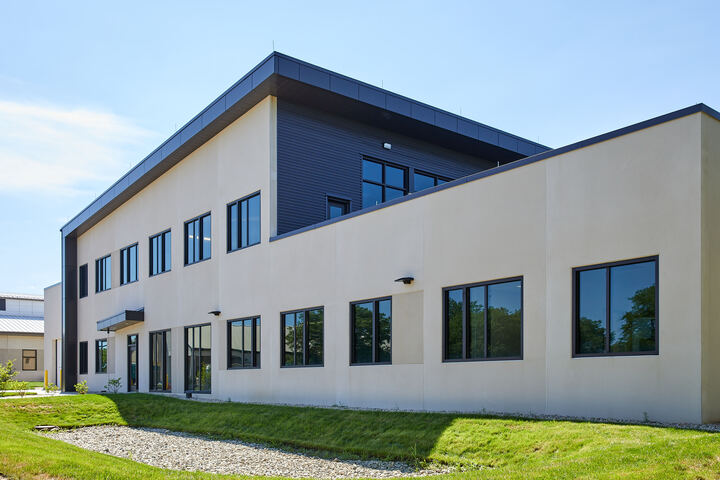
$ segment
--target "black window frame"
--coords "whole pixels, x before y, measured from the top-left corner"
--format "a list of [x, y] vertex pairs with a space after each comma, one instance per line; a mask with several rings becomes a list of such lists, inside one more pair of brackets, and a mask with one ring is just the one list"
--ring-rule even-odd
[[[184, 227], [183, 231], [184, 235], [183, 239], [184, 249], [184, 266], [188, 266], [212, 259], [212, 222], [211, 211], [207, 212], [192, 218], [184, 222]], [[199, 250], [200, 258], [189, 263], [188, 236], [188, 224], [198, 221], [199, 229], [199, 234], [195, 235], [201, 239]], [[210, 253], [208, 257], [202, 257], [203, 253], [202, 240], [204, 237], [204, 220], [206, 217], [210, 217], [211, 226], [210, 243]]]
[[[137, 282], [139, 280], [138, 263], [138, 244], [137, 242], [120, 249], [120, 286], [121, 286]], [[126, 276], [130, 276], [132, 269], [131, 260], [132, 256], [130, 254], [132, 249], [134, 249], [135, 255], [135, 279], [127, 279]]]
[[78, 270], [78, 281], [79, 283], [78, 288], [78, 292], [79, 298], [84, 298], [88, 296], [88, 265], [87, 263], [80, 266]]
[[[257, 369], [261, 368], [261, 358], [260, 339], [257, 338], [258, 334], [262, 337], [261, 328], [262, 324], [260, 315], [227, 320], [227, 370], [236, 370]], [[239, 366], [233, 366], [232, 359], [232, 327], [234, 323], [252, 321], [251, 358], [251, 365], [244, 365], [245, 351], [243, 348], [243, 365]], [[242, 340], [240, 344], [245, 344]], [[243, 333], [244, 336], [244, 328]]]
[[[212, 393], [212, 383], [211, 385], [212, 377], [212, 323], [207, 322], [204, 323], [186, 326], [184, 328], [184, 338], [183, 356], [184, 372], [183, 370], [184, 378], [184, 393], [210, 394]], [[210, 355], [210, 364], [209, 362], [210, 370], [210, 389], [206, 390], [193, 390], [188, 388], [188, 367], [187, 363], [188, 351], [188, 331], [191, 329], [206, 327], [204, 326], [210, 327], [210, 349], [209, 347]], [[200, 343], [202, 343], [202, 334], [201, 337]], [[190, 356], [194, 359], [194, 355]]]
[[[37, 371], [37, 349], [22, 349], [21, 356], [22, 356], [21, 369], [23, 371]], [[34, 368], [25, 368], [25, 363], [26, 359], [30, 359], [34, 360]], [[26, 352], [32, 352], [32, 356], [26, 354]]]
[[[280, 362], [281, 368], [301, 368], [324, 367], [325, 351], [325, 323], [324, 306], [315, 306], [306, 308], [284, 311], [280, 313]], [[309, 312], [319, 310], [322, 312], [322, 361], [319, 363], [308, 364], [309, 356], [309, 327], [303, 328], [303, 364], [285, 365], [285, 315], [303, 313], [305, 317], [306, 326], [309, 325]], [[293, 355], [297, 356], [296, 350]]]
[[[133, 334], [128, 334], [127, 337], [126, 365], [127, 369], [127, 392], [137, 392], [139, 388], [139, 335], [137, 332]], [[132, 361], [131, 353], [134, 351], [135, 357], [135, 376], [134, 383], [132, 383], [131, 373]]]
[[[112, 255], [108, 254], [95, 260], [95, 294], [110, 290], [112, 287]], [[110, 276], [108, 276], [104, 273], [108, 265], [110, 268]], [[110, 279], [110, 285], [105, 285], [105, 280]], [[104, 287], [105, 288], [101, 288], [101, 282]], [[107, 259], [107, 265], [104, 263]]]
[[[350, 366], [385, 365], [392, 365], [392, 353], [393, 349], [392, 344], [392, 312], [393, 308], [392, 303], [392, 296], [385, 296], [349, 302], [350, 310], [349, 314], [350, 324]], [[355, 317], [355, 305], [360, 304], [369, 303], [373, 302], [373, 322], [372, 329], [373, 333], [372, 344], [372, 356], [373, 360], [370, 362], [356, 362], [356, 353], [354, 347]], [[378, 302], [390, 300], [390, 361], [377, 361], [378, 356], [377, 347], [378, 315]]]
[[[524, 355], [524, 276], [515, 276], [479, 282], [450, 286], [442, 288], [442, 363], [504, 361], [523, 361]], [[487, 354], [490, 335], [488, 335], [489, 330], [488, 313], [488, 287], [495, 285], [520, 281], [520, 355], [505, 357], [488, 357]], [[469, 346], [468, 329], [470, 319], [470, 312], [467, 306], [467, 302], [469, 290], [476, 287], [485, 287], [484, 310], [484, 326], [485, 330], [484, 341], [485, 357], [468, 357]], [[457, 359], [447, 358], [448, 324], [447, 316], [448, 310], [447, 291], [462, 289], [463, 293], [462, 358]]]
[[84, 375], [88, 374], [88, 341], [80, 341], [78, 351], [79, 359], [78, 368], [78, 372], [80, 375]]
[[[382, 199], [381, 203], [376, 205], [385, 204], [387, 201], [386, 189], [390, 188], [396, 190], [402, 190], [403, 194], [400, 198], [407, 196], [410, 192], [409, 184], [410, 168], [405, 166], [368, 156], [362, 156], [362, 162], [369, 161], [374, 163], [381, 164], [382, 168], [382, 183], [372, 180], [367, 180], [361, 175], [361, 184], [368, 183], [382, 187]], [[399, 188], [393, 185], [388, 185], [386, 177], [386, 167], [389, 167], [400, 169], [404, 171], [404, 184], [402, 189]], [[362, 208], [369, 208], [375, 205], [364, 206], [364, 197], [361, 201]], [[361, 173], [362, 171], [362, 163], [361, 164]]]
[[[417, 169], [413, 169], [410, 175], [412, 178], [411, 193], [413, 193], [421, 191], [438, 186], [438, 185], [452, 181], [453, 179], [446, 177], [442, 175], [430, 173], [422, 170]], [[417, 190], [415, 184], [415, 174], [433, 178], [434, 182], [434, 186], [424, 188], [421, 190]], [[442, 181], [442, 183], [438, 182]]]
[[[107, 374], [109, 357], [108, 353], [108, 341], [107, 337], [102, 339], [95, 339], [95, 374]], [[105, 351], [105, 365], [104, 369], [101, 368], [99, 352], [100, 343], [104, 343]]]
[[[659, 255], [636, 258], [572, 268], [572, 358], [614, 357], [659, 355], [659, 315]], [[654, 262], [655, 266], [655, 319], [654, 323], [655, 343], [655, 349], [651, 351], [625, 352], [609, 352], [610, 323], [611, 311], [610, 305], [611, 299], [610, 291], [611, 281], [610, 269], [614, 267]], [[580, 304], [579, 299], [579, 272], [606, 269], [606, 296], [605, 351], [601, 353], [577, 353], [578, 343], [578, 325]]]
[[[149, 332], [149, 391], [154, 392], [171, 392], [173, 383], [172, 378], [172, 333], [171, 328]], [[163, 388], [158, 390], [155, 386], [158, 384], [154, 381], [153, 366], [154, 340], [156, 335], [162, 335], [162, 362], [160, 375], [164, 378], [162, 382]], [[170, 351], [170, 364], [167, 364], [166, 360], [168, 357], [168, 346]], [[170, 342], [168, 342], [168, 333], [170, 336]], [[167, 385], [165, 381], [167, 379]]]
[[[148, 261], [149, 263], [148, 276], [153, 277], [172, 270], [172, 236], [171, 229], [170, 228], [150, 236], [148, 240]], [[162, 266], [159, 271], [153, 273], [153, 257], [155, 250], [153, 247], [153, 242], [157, 237], [159, 250], [158, 256], [163, 259], [160, 263]], [[170, 251], [170, 256], [169, 265], [165, 265], [166, 251], [169, 247]], [[168, 243], [166, 235], [170, 235]]]
[[326, 195], [326, 220], [329, 220], [333, 218], [340, 218], [338, 217], [330, 217], [330, 209], [332, 204], [341, 205], [343, 208], [343, 212], [340, 217], [347, 215], [351, 210], [351, 199], [332, 195]]
[[[245, 249], [262, 243], [262, 215], [261, 190], [255, 192], [226, 204], [226, 252], [229, 253]], [[248, 237], [248, 244], [242, 247], [242, 238], [243, 234], [242, 227], [242, 203], [248, 202], [258, 196], [258, 203], [260, 211], [258, 213], [258, 240], [254, 243], [249, 243], [249, 234]], [[232, 243], [231, 210], [232, 206], [237, 206], [238, 213], [237, 230], [237, 248], [231, 248]]]
[[4, 298], [0, 298], [0, 311], [6, 311], [7, 307], [6, 306], [6, 299]]

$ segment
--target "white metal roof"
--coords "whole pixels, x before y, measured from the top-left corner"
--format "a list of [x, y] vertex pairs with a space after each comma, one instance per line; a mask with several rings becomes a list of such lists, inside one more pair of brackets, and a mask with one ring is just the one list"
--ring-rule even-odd
[[14, 333], [37, 334], [44, 334], [44, 322], [43, 317], [14, 316], [0, 315], [0, 333]]
[[23, 294], [5, 293], [0, 293], [0, 298], [9, 299], [26, 300], [43, 301], [45, 297], [38, 295]]

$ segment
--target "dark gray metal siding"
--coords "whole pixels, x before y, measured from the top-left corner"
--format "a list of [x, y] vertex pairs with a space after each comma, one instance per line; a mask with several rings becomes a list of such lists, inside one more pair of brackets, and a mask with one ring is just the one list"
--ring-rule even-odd
[[[407, 167], [410, 173], [416, 169], [454, 179], [496, 166], [497, 160], [479, 158], [447, 149], [399, 134], [278, 99], [277, 116], [277, 181], [278, 235], [326, 220], [326, 199], [328, 195], [351, 199], [351, 211], [362, 209], [362, 157], [369, 156]], [[392, 144], [392, 150], [383, 149], [384, 141]]]

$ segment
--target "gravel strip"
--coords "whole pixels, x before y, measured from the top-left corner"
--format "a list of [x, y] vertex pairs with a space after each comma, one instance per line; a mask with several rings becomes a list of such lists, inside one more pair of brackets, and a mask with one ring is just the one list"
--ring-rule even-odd
[[160, 429], [135, 428], [122, 426], [94, 426], [48, 433], [44, 435], [90, 450], [124, 458], [162, 468], [168, 469], [226, 474], [281, 476], [298, 478], [307, 477], [322, 479], [349, 478], [388, 478], [404, 476], [426, 476], [448, 472], [452, 469], [416, 470], [406, 463], [369, 460], [331, 460], [298, 453], [292, 453], [261, 445], [232, 440], [219, 440]]

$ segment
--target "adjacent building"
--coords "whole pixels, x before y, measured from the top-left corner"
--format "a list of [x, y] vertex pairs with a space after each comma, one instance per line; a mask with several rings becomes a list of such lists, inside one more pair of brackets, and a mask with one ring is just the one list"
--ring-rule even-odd
[[16, 381], [43, 381], [44, 375], [44, 346], [43, 342], [44, 324], [44, 300], [42, 296], [19, 294], [0, 293], [0, 364], [12, 361], [17, 372]]
[[720, 421], [720, 173], [720, 115], [702, 103], [556, 150], [278, 53], [271, 54], [62, 228], [62, 286], [48, 292], [61, 315], [62, 332], [56, 344], [64, 389], [86, 379], [92, 390], [101, 390], [109, 378], [121, 378], [124, 391], [165, 392], [237, 401], [430, 410], [492, 411], [695, 422]]

